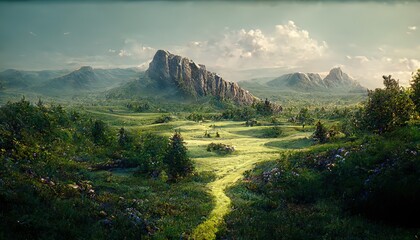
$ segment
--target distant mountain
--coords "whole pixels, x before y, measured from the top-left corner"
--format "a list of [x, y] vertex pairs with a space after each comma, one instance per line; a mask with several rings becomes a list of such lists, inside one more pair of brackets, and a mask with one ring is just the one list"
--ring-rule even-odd
[[0, 84], [6, 89], [24, 89], [39, 85], [49, 80], [49, 79], [61, 76], [70, 72], [69, 70], [54, 70], [32, 71], [27, 71], [11, 69], [0, 72]]
[[84, 66], [79, 69], [68, 74], [51, 80], [44, 86], [46, 87], [60, 89], [65, 89], [84, 90], [91, 89], [96, 83], [100, 81], [98, 76], [95, 73], [92, 67], [88, 66]]
[[278, 78], [275, 79], [268, 82], [267, 83], [268, 86], [275, 87], [290, 87], [304, 89], [308, 90], [309, 89], [317, 88], [323, 86], [324, 86], [323, 81], [320, 76], [319, 74], [309, 73], [302, 73], [298, 72], [296, 73], [292, 73], [283, 75]]
[[88, 66], [86, 66], [74, 71], [68, 70], [55, 70], [27, 71], [11, 69], [0, 72], [0, 88], [5, 91], [12, 90], [16, 92], [21, 92], [24, 94], [30, 92], [49, 94], [71, 94], [107, 90], [118, 86], [122, 84], [139, 78], [140, 73], [136, 68], [118, 69], [94, 69]]
[[45, 93], [54, 93], [54, 94], [62, 92], [63, 93], [85, 92], [102, 91], [107, 90], [138, 78], [139, 72], [133, 69], [94, 69], [89, 66], [84, 66], [79, 69], [62, 76], [51, 79], [46, 82], [41, 86], [36, 89], [39, 91]]
[[360, 84], [345, 73], [339, 68], [333, 68], [323, 80], [318, 73], [299, 73], [301, 72], [286, 74], [281, 76], [266, 83], [266, 85], [270, 87], [283, 88], [290, 88], [297, 91], [366, 91]]
[[257, 98], [247, 91], [241, 88], [237, 83], [229, 82], [225, 80], [217, 74], [206, 70], [205, 66], [183, 57], [169, 53], [168, 51], [158, 50], [148, 68], [145, 75], [138, 80], [127, 84], [121, 88], [115, 89], [109, 92], [108, 96], [127, 96], [139, 94], [157, 96], [179, 97], [197, 99], [208, 96], [212, 96], [222, 100], [231, 100], [239, 104], [248, 105], [252, 104]]
[[336, 88], [345, 87], [358, 88], [362, 88], [362, 87], [358, 82], [354, 80], [349, 76], [341, 70], [342, 69], [338, 67], [330, 70], [329, 74], [323, 79], [324, 83], [327, 88]]

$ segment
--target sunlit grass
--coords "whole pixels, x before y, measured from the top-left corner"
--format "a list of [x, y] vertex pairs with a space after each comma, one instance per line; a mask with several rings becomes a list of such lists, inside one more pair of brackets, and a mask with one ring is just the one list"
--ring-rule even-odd
[[[149, 131], [169, 136], [176, 130], [180, 131], [187, 145], [189, 154], [194, 161], [198, 172], [209, 172], [215, 174], [215, 180], [208, 183], [207, 188], [214, 200], [214, 207], [210, 213], [200, 225], [196, 226], [191, 235], [192, 239], [215, 239], [219, 228], [223, 224], [224, 218], [231, 210], [231, 199], [226, 195], [225, 190], [233, 185], [242, 178], [245, 172], [254, 168], [256, 164], [278, 158], [280, 150], [284, 150], [310, 147], [311, 141], [308, 137], [312, 134], [311, 129], [303, 129], [302, 126], [294, 125], [283, 122], [280, 126], [283, 132], [282, 136], [278, 138], [262, 138], [264, 130], [272, 126], [262, 126], [246, 127], [244, 122], [232, 121], [214, 121], [196, 122], [184, 120], [175, 116], [173, 120], [167, 123], [154, 124], [154, 120], [166, 114], [158, 113], [129, 113], [122, 111], [111, 112], [104, 109], [90, 109], [88, 112], [102, 119], [115, 127], [124, 127], [134, 132]], [[228, 155], [220, 155], [206, 150], [208, 144], [213, 142], [227, 144], [235, 147], [235, 152]], [[210, 138], [204, 136], [206, 132], [210, 134]], [[220, 134], [219, 138], [215, 138], [216, 132]]]

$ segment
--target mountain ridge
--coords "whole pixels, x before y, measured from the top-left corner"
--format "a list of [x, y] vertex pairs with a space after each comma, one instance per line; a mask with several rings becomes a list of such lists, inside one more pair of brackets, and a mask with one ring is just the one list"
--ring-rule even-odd
[[349, 75], [345, 73], [338, 67], [331, 69], [326, 77], [322, 78], [318, 73], [306, 73], [298, 72], [286, 74], [267, 82], [266, 85], [270, 87], [288, 87], [292, 88], [296, 90], [302, 90], [306, 91], [311, 90], [319, 90], [324, 91], [333, 90], [363, 91], [366, 89], [359, 84], [356, 80], [352, 79]]

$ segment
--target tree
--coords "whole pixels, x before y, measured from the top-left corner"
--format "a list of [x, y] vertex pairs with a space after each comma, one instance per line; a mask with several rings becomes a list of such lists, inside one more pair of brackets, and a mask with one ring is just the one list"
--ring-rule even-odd
[[168, 172], [174, 179], [185, 176], [191, 173], [194, 169], [193, 163], [187, 154], [187, 149], [184, 142], [180, 132], [175, 132], [175, 134], [171, 137], [168, 149], [165, 156], [164, 161], [167, 166]]
[[93, 139], [93, 142], [96, 144], [102, 144], [106, 142], [106, 136], [105, 132], [106, 126], [104, 122], [100, 120], [95, 120], [91, 131]]
[[302, 125], [304, 129], [305, 124], [312, 124], [314, 120], [311, 116], [308, 109], [306, 108], [301, 108], [297, 116], [296, 117], [297, 121], [302, 124]]
[[253, 106], [256, 110], [259, 115], [265, 116], [269, 116], [274, 114], [278, 114], [282, 112], [283, 110], [282, 106], [279, 105], [271, 102], [266, 98], [265, 101], [257, 101], [257, 102], [253, 104]]
[[328, 134], [327, 130], [323, 124], [319, 121], [318, 121], [316, 125], [316, 128], [314, 133], [313, 136], [314, 139], [321, 143], [325, 143], [326, 142], [328, 138]]
[[159, 173], [163, 168], [163, 162], [167, 151], [168, 145], [168, 140], [166, 137], [160, 136], [156, 134], [150, 133], [144, 133], [140, 135], [138, 150], [140, 172], [145, 173], [154, 173], [152, 172]]
[[411, 88], [412, 90], [411, 94], [411, 98], [413, 102], [415, 105], [416, 110], [420, 115], [420, 69], [418, 69], [416, 74], [413, 74], [413, 77], [411, 81]]
[[375, 131], [381, 133], [394, 130], [397, 127], [405, 125], [412, 116], [414, 109], [414, 105], [407, 92], [404, 88], [400, 87], [398, 81], [390, 77], [392, 76], [383, 76], [384, 80], [385, 89], [377, 89], [368, 92], [368, 100], [365, 102], [364, 107], [363, 119], [365, 127], [369, 130]]
[[119, 129], [118, 136], [118, 144], [121, 148], [126, 149], [130, 147], [132, 142], [132, 139], [128, 134], [123, 127]]

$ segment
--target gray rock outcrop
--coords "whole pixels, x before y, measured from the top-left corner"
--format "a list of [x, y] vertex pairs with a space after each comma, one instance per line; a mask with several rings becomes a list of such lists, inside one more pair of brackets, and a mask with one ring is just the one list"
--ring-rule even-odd
[[166, 87], [175, 86], [184, 94], [197, 98], [207, 96], [214, 96], [222, 100], [231, 100], [242, 105], [251, 105], [257, 98], [247, 91], [241, 88], [237, 83], [231, 82], [225, 80], [217, 74], [206, 70], [205, 65], [198, 64], [187, 58], [172, 54], [167, 51], [162, 50], [158, 50], [149, 66], [146, 74], [153, 80], [158, 82], [159, 86]]

